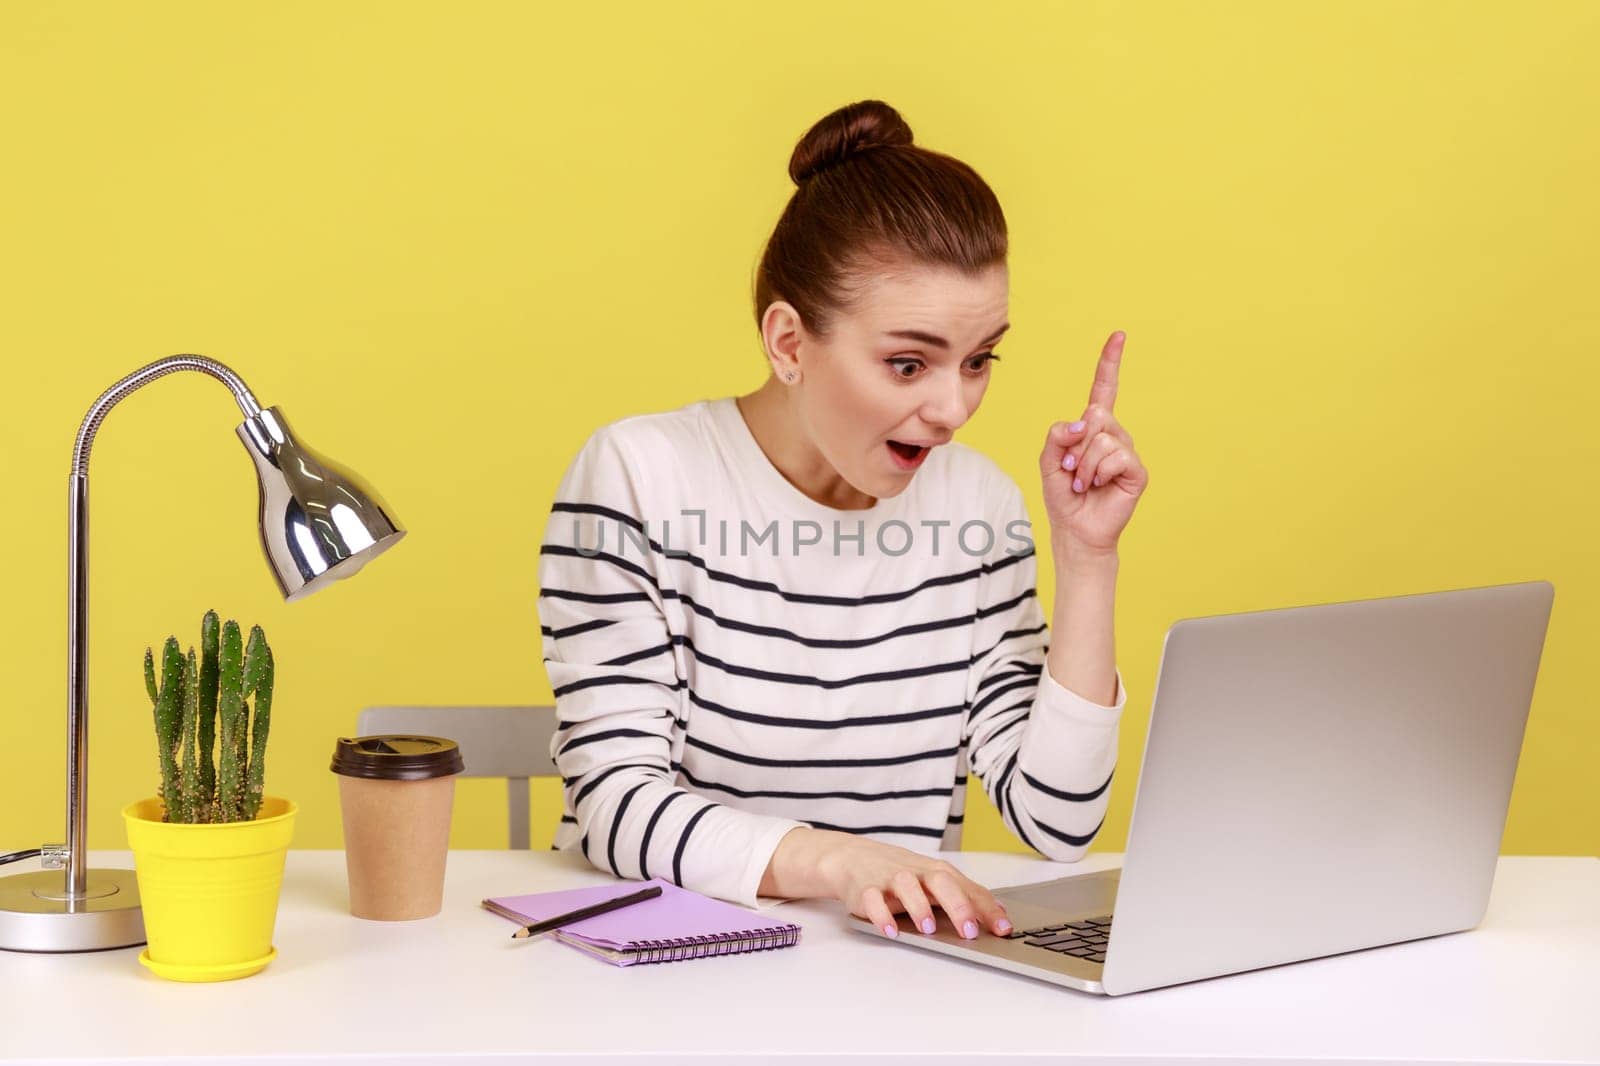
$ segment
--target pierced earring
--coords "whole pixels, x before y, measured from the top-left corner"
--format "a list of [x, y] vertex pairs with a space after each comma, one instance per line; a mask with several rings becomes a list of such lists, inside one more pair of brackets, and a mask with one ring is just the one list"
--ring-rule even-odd
[[795, 380], [796, 376], [793, 372], [786, 372], [784, 375], [784, 380], [792, 383]]

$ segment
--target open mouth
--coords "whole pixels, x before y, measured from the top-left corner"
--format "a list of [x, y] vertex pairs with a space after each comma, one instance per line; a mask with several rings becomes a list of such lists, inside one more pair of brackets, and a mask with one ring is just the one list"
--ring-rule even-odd
[[929, 451], [928, 447], [913, 445], [891, 440], [887, 442], [891, 454], [902, 467], [912, 467], [919, 465]]

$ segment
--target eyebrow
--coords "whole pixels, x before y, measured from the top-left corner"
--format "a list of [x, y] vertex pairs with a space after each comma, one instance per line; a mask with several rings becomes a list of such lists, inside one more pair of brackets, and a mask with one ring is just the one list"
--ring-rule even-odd
[[[949, 344], [944, 338], [918, 330], [895, 330], [886, 332], [885, 336], [901, 338], [915, 341], [943, 349], [948, 350]], [[1008, 321], [983, 343], [994, 342], [1011, 327]]]

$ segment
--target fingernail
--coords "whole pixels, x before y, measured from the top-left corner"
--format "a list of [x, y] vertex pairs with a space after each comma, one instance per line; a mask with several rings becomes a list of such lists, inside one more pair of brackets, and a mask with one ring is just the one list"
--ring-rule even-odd
[[1076, 467], [1076, 457], [1069, 454], [1064, 459], [1062, 465], [1064, 469], [1071, 470]]
[[1012, 924], [1006, 918], [999, 918], [996, 923], [996, 927], [1000, 934], [1005, 934], [1011, 932], [1013, 928]]
[[964, 923], [962, 928], [963, 934], [966, 938], [976, 938], [978, 932], [978, 928], [976, 922], [969, 919]]
[[1070, 431], [1075, 433], [1081, 431], [1085, 425], [1085, 421], [1081, 420], [1071, 423], [1069, 426]]
[[1074, 491], [1081, 492], [1083, 491], [1083, 485], [1081, 479], [1074, 479], [1073, 485]]
[[920, 924], [922, 932], [926, 934], [931, 934], [935, 932], [936, 928], [935, 920], [931, 917], [925, 917]]
[[892, 924], [884, 924], [883, 929], [886, 936], [891, 938], [896, 937], [898, 931], [896, 926]]

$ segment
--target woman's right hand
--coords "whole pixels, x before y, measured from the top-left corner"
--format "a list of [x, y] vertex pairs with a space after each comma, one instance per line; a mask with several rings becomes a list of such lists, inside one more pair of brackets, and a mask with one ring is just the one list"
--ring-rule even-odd
[[982, 928], [1001, 936], [1013, 931], [1003, 906], [988, 889], [967, 878], [959, 869], [945, 860], [858, 835], [799, 826], [785, 835], [773, 856], [760, 890], [764, 894], [794, 897], [825, 896], [840, 900], [856, 915], [868, 919], [891, 938], [898, 933], [897, 913], [908, 913], [916, 930], [933, 933], [939, 924], [935, 909], [942, 909], [957, 934], [974, 939]]

